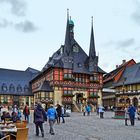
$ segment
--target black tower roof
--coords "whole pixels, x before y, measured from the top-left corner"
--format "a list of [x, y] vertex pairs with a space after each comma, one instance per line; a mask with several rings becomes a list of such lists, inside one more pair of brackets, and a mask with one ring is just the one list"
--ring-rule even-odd
[[89, 57], [89, 61], [94, 61], [94, 60], [96, 56], [95, 44], [94, 39], [93, 26], [93, 16], [92, 19], [92, 23], [91, 32], [90, 45]]
[[67, 23], [66, 30], [65, 41], [64, 45], [60, 45], [62, 46], [49, 58], [49, 60], [42, 70], [43, 71], [51, 67], [55, 67], [72, 69], [74, 71], [72, 72], [78, 73], [93, 74], [93, 72], [105, 73], [102, 69], [98, 67], [98, 56], [96, 56], [95, 46], [94, 42], [93, 25], [92, 23], [91, 35], [90, 44], [90, 49], [89, 56], [88, 56], [76, 41], [74, 38], [74, 23], [71, 19], [71, 17], [69, 20], [69, 14], [67, 11]]

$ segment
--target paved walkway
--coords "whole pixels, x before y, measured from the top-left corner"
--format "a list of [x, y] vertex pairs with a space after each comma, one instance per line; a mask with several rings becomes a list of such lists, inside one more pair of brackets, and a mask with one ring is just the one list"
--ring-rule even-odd
[[49, 132], [49, 128], [48, 123], [44, 123], [45, 132], [45, 136], [44, 138], [35, 136], [35, 128], [33, 123], [30, 123], [29, 126], [29, 140], [140, 140], [140, 121], [137, 121], [136, 119], [136, 125], [131, 127], [129, 122], [129, 126], [125, 126], [124, 124], [124, 120], [120, 120], [112, 119], [113, 114], [111, 113], [113, 112], [105, 112], [105, 117], [104, 119], [100, 119], [95, 113], [92, 113], [91, 116], [82, 116], [82, 114], [80, 113], [72, 113], [71, 117], [64, 118], [66, 119], [66, 123], [65, 124], [61, 123], [60, 125], [55, 124], [55, 135], [51, 135], [47, 132]]

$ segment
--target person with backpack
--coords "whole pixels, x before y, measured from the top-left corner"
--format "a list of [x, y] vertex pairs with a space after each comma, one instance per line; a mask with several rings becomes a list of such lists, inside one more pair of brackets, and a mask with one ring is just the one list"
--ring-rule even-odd
[[24, 108], [23, 113], [25, 117], [25, 119], [29, 124], [29, 119], [30, 111], [28, 105], [28, 103], [26, 103], [26, 106]]
[[39, 128], [40, 128], [42, 136], [43, 138], [44, 136], [44, 132], [43, 123], [48, 120], [47, 119], [46, 113], [41, 104], [42, 103], [38, 103], [35, 109], [34, 110], [34, 121], [36, 128], [36, 136], [39, 136]]

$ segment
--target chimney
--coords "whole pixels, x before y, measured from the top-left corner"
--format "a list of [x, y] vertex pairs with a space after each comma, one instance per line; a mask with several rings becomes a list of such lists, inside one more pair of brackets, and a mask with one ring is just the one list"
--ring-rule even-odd
[[122, 60], [122, 64], [123, 64], [127, 61], [125, 60], [126, 59]]

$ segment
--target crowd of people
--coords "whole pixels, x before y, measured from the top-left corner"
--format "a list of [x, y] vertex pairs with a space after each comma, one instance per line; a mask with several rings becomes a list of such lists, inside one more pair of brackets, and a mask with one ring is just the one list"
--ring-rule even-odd
[[[83, 115], [84, 117], [87, 113], [87, 116], [89, 116], [92, 110], [92, 108], [90, 104], [86, 104], [88, 105], [83, 105], [82, 109]], [[104, 115], [105, 109], [101, 104], [98, 108], [97, 106], [96, 112], [97, 110], [97, 115], [101, 116], [100, 117], [100, 118], [104, 118]]]
[[64, 114], [65, 111], [63, 106], [62, 106], [58, 104], [57, 105], [56, 109], [51, 103], [48, 109], [46, 110], [42, 107], [41, 103], [36, 103], [36, 105], [34, 111], [34, 121], [36, 128], [36, 136], [39, 136], [39, 128], [40, 130], [43, 138], [44, 136], [44, 132], [43, 123], [46, 121], [50, 122], [49, 123], [50, 128], [49, 132], [52, 136], [53, 135], [55, 134], [54, 129], [54, 125], [56, 121], [58, 125], [59, 123], [60, 125], [60, 121], [62, 117], [62, 123], [65, 123]]
[[[5, 123], [6, 120], [15, 122], [20, 121], [21, 121], [22, 114], [21, 116], [22, 113], [20, 109], [17, 105], [15, 105], [10, 109], [11, 108], [6, 108], [1, 106], [0, 109], [0, 121], [4, 121]], [[24, 109], [23, 108], [23, 113], [25, 117], [25, 121], [26, 119], [28, 123], [29, 121], [29, 117], [30, 113], [29, 108], [27, 103]]]
[[[47, 121], [48, 121], [50, 129], [49, 128], [49, 132], [52, 136], [53, 135], [55, 134], [54, 129], [54, 125], [56, 121], [57, 124], [64, 123], [65, 123], [64, 114], [65, 114], [65, 110], [63, 106], [63, 105], [56, 104], [58, 105], [56, 106], [55, 106], [52, 104], [51, 104], [48, 106], [50, 107], [45, 110], [42, 106], [42, 104], [38, 102], [38, 103], [35, 104], [34, 111], [33, 119], [35, 126], [36, 132], [36, 136], [39, 136], [39, 131], [41, 131], [41, 134], [43, 138], [44, 136], [44, 130], [43, 123]], [[23, 113], [24, 116], [26, 121], [29, 122], [30, 110], [28, 106], [28, 104], [26, 104], [22, 112], [21, 112], [20, 108], [17, 107], [17, 105], [14, 105], [11, 110], [12, 111], [1, 111], [2, 110], [2, 107], [0, 107], [0, 117], [1, 121], [5, 121], [4, 122], [7, 120], [15, 122], [20, 121], [22, 117], [22, 114]], [[133, 127], [135, 123], [135, 119], [136, 109], [133, 105], [129, 105], [131, 106], [127, 107], [124, 109], [125, 113], [125, 125], [128, 125], [128, 121], [130, 118], [130, 122]], [[92, 108], [91, 104], [85, 104], [87, 105], [83, 105], [82, 108], [83, 116], [88, 115], [86, 116], [90, 116], [91, 112], [92, 112]], [[104, 116], [105, 108], [101, 105], [100, 105], [96, 108], [97, 116], [98, 114], [100, 118], [104, 118]], [[1, 112], [3, 113], [1, 115]]]

